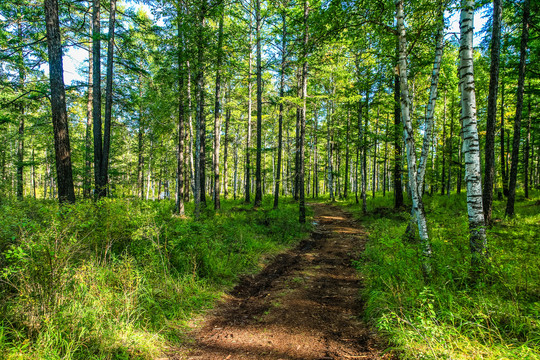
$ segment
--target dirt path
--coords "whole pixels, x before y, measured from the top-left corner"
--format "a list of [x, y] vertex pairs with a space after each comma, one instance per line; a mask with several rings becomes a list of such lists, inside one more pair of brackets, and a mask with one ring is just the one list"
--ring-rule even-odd
[[255, 276], [244, 279], [214, 311], [193, 334], [193, 343], [175, 354], [174, 359], [296, 359], [300, 360], [347, 359], [375, 359], [390, 358], [381, 355], [381, 342], [359, 317], [362, 310], [362, 302], [359, 298], [359, 290], [362, 285], [351, 263], [364, 248], [366, 236], [361, 227], [338, 207], [313, 203], [315, 228], [311, 237], [293, 250], [279, 255], [260, 273]]

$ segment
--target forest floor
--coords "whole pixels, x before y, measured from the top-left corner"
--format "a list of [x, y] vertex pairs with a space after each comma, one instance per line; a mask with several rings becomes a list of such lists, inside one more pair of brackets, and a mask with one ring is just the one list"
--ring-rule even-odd
[[314, 229], [309, 239], [304, 240], [295, 248], [277, 256], [258, 274], [245, 277], [212, 311], [193, 323], [193, 330], [182, 348], [170, 350], [169, 359], [296, 359], [300, 360], [347, 359], [391, 359], [391, 354], [383, 354], [385, 343], [361, 318], [364, 303], [360, 296], [362, 281], [353, 263], [364, 249], [367, 238], [366, 232], [351, 216], [338, 207], [324, 204], [311, 204], [314, 211]]

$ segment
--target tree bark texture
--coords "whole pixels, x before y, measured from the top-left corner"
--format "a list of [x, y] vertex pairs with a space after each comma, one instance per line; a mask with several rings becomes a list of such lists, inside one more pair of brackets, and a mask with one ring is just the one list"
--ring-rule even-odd
[[523, 11], [522, 32], [520, 48], [520, 62], [518, 72], [518, 84], [516, 100], [516, 112], [514, 124], [514, 132], [512, 146], [512, 151], [510, 173], [509, 192], [506, 210], [506, 216], [515, 216], [515, 211], [514, 207], [517, 181], [517, 177], [519, 157], [519, 152], [521, 125], [523, 106], [523, 98], [525, 81], [526, 59], [529, 34], [530, 0], [525, 0], [523, 4]]
[[474, 0], [462, 0], [461, 5], [460, 34], [460, 67], [459, 71], [461, 95], [461, 119], [463, 131], [463, 141], [462, 150], [465, 160], [465, 181], [467, 189], [467, 204], [470, 234], [471, 266], [473, 273], [478, 272], [483, 265], [487, 252], [487, 244], [482, 199], [482, 189], [480, 159], [480, 147], [477, 128], [475, 87], [473, 65], [473, 24]]
[[422, 199], [420, 195], [421, 189], [418, 185], [415, 145], [412, 124], [410, 117], [410, 102], [408, 86], [407, 69], [407, 49], [406, 34], [403, 4], [402, 0], [396, 1], [396, 13], [398, 34], [399, 48], [398, 68], [400, 80], [401, 104], [401, 111], [404, 130], [404, 138], [406, 147], [408, 171], [412, 202], [412, 213], [414, 214], [418, 229], [422, 254], [422, 265], [424, 276], [428, 279], [432, 274], [431, 264], [432, 251], [428, 233], [427, 224]]
[[59, 24], [59, 10], [57, 0], [44, 0], [47, 41], [49, 64], [49, 71], [51, 94], [51, 107], [53, 127], [57, 177], [58, 196], [60, 203], [68, 202], [72, 203], [75, 202], [75, 197], [72, 172], [71, 153], [65, 95], [63, 72], [62, 49]]
[[500, 50], [501, 23], [502, 11], [502, 0], [493, 0], [493, 21], [492, 30], [490, 76], [488, 102], [486, 128], [485, 153], [484, 179], [483, 188], [483, 203], [485, 222], [486, 225], [491, 226], [492, 218], [493, 191], [495, 168], [495, 129], [497, 110], [497, 96], [499, 76]]

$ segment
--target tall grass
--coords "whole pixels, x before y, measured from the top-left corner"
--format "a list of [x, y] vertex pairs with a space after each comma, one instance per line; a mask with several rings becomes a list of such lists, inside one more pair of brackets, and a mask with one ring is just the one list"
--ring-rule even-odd
[[365, 313], [378, 329], [387, 334], [395, 349], [399, 351], [404, 359], [540, 359], [540, 193], [535, 192], [530, 200], [520, 199], [516, 205], [517, 216], [513, 219], [503, 218], [505, 202], [495, 201], [495, 224], [488, 232], [490, 265], [486, 279], [475, 286], [469, 286], [470, 259], [465, 194], [446, 196], [425, 196], [427, 217], [433, 248], [433, 281], [427, 285], [423, 280], [418, 245], [404, 240], [403, 236], [409, 217], [407, 209], [393, 211], [391, 196], [370, 198], [368, 202], [368, 216], [362, 216], [360, 207], [352, 202], [344, 204], [356, 215], [369, 230], [370, 234], [366, 251], [356, 264], [365, 277], [363, 296], [366, 301]]
[[55, 202], [26, 200], [22, 202], [0, 202], [0, 211], [4, 216], [0, 222], [0, 359], [151, 359], [159, 356], [165, 348], [182, 340], [190, 319], [197, 313], [211, 306], [214, 300], [243, 273], [254, 271], [260, 266], [264, 255], [279, 251], [304, 235], [307, 229], [297, 223], [297, 205], [285, 199], [277, 211], [263, 209], [271, 208], [270, 199], [266, 199], [261, 210], [252, 210], [252, 206], [232, 201], [222, 201], [223, 210], [217, 213], [206, 209], [200, 222], [173, 215], [174, 203], [170, 201], [149, 202], [125, 199], [105, 199], [98, 203], [80, 202], [75, 205], [59, 207]]

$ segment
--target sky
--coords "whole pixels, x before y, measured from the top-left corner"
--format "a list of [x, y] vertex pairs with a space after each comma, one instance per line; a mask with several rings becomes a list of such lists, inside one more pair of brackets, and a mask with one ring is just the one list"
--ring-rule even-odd
[[[72, 82], [82, 82], [86, 81], [81, 75], [78, 69], [82, 67], [84, 63], [88, 60], [88, 52], [79, 48], [71, 48], [64, 54], [64, 80], [67, 85], [72, 84]], [[485, 16], [486, 9], [481, 11], [476, 11], [474, 15], [474, 46], [477, 46], [481, 40], [480, 32], [484, 25], [487, 19]], [[449, 20], [450, 24], [449, 33], [454, 33], [459, 34], [459, 19], [460, 15], [459, 11], [455, 11], [454, 13], [445, 15], [450, 16]], [[135, 7], [141, 8], [151, 15], [150, 8], [146, 5], [135, 5]], [[45, 72], [49, 72], [46, 68]]]

